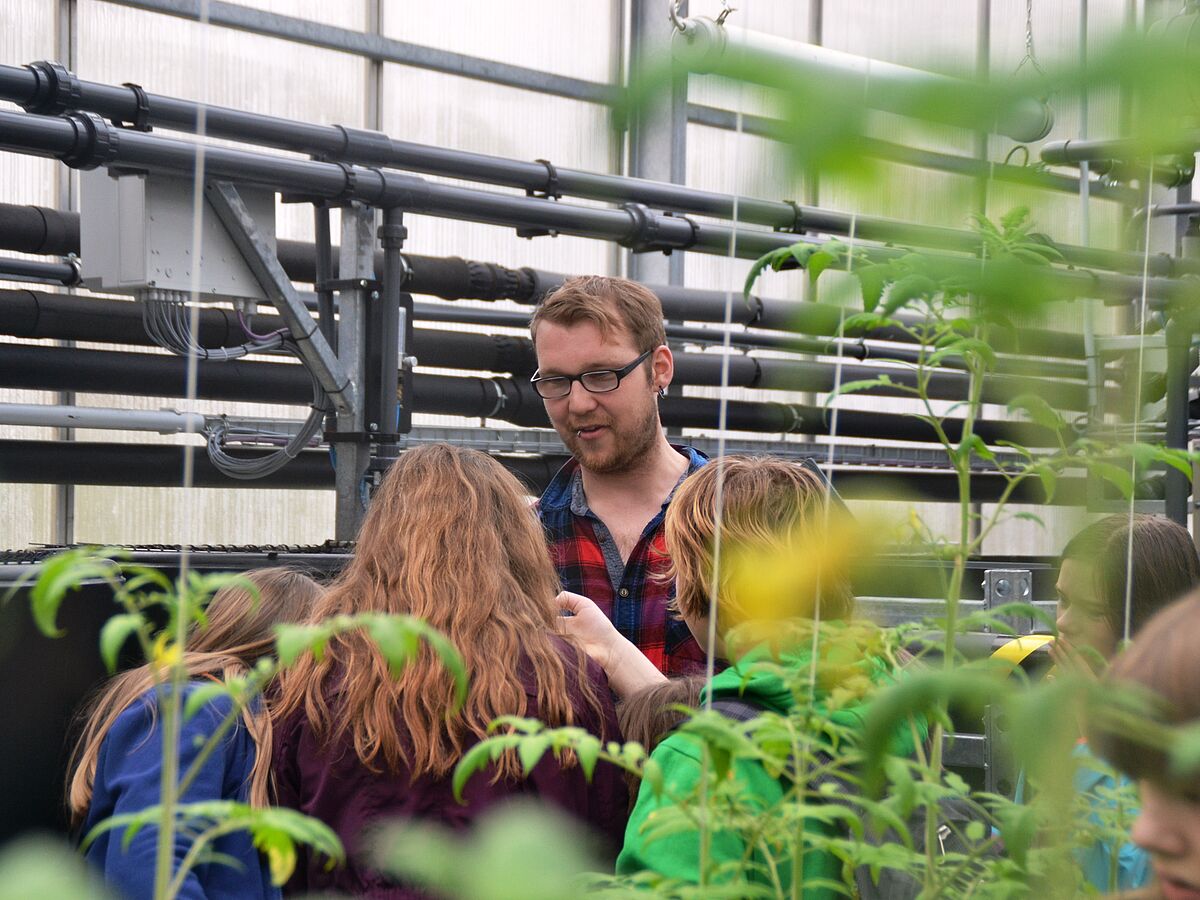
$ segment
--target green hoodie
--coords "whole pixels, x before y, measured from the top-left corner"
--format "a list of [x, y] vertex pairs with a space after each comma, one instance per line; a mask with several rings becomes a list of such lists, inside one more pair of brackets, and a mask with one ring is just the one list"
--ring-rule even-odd
[[[659, 809], [673, 805], [673, 798], [693, 797], [700, 781], [702, 768], [701, 744], [696, 738], [681, 731], [670, 735], [655, 748], [651, 757], [662, 769], [663, 792], [658, 795], [643, 781], [625, 833], [624, 845], [615, 865], [618, 875], [649, 870], [690, 884], [699, 882], [699, 836], [696, 830], [677, 832], [648, 842], [643, 832]], [[714, 698], [738, 698], [767, 710], [785, 715], [796, 704], [792, 693], [779, 675], [763, 671], [753, 672], [742, 682], [753, 663], [769, 659], [769, 654], [761, 648], [744, 655], [739, 662], [714, 677], [704, 693], [711, 693]], [[744, 797], [750, 798], [767, 814], [783, 799], [785, 787], [755, 760], [737, 759], [730, 774], [742, 784]], [[804, 854], [804, 879], [807, 884], [817, 879], [841, 883], [841, 863], [827, 853], [811, 850]], [[711, 835], [710, 851], [713, 862], [735, 861], [744, 857], [745, 845], [737, 833], [724, 829]], [[860, 729], [868, 706], [861, 703], [838, 708], [829, 718], [839, 726]], [[808, 650], [785, 654], [779, 662], [794, 672], [806, 672], [811, 665]], [[892, 676], [883, 660], [871, 659], [869, 668], [877, 685], [892, 681]], [[805, 825], [806, 832], [837, 836], [837, 827], [809, 820]], [[803, 895], [808, 900], [820, 900], [842, 896], [827, 888], [808, 888]], [[912, 738], [904, 731], [895, 736], [897, 752], [912, 752]], [[778, 870], [784, 892], [790, 890], [790, 866], [785, 863]], [[751, 883], [771, 884], [757, 866], [749, 870]], [[751, 858], [761, 866], [764, 861], [757, 852]]]

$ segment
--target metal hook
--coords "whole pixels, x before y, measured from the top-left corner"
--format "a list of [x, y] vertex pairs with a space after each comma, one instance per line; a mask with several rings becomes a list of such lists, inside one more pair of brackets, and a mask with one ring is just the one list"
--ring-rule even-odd
[[675, 30], [681, 33], [685, 33], [687, 28], [686, 21], [680, 17], [680, 9], [682, 4], [682, 0], [668, 0], [668, 8], [670, 20]]

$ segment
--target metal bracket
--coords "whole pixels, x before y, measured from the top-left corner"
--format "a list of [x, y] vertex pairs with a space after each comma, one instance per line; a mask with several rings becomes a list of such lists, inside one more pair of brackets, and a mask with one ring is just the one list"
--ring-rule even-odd
[[[984, 572], [983, 589], [983, 609], [990, 610], [1013, 602], [1028, 603], [1032, 600], [1032, 572], [1026, 569], [989, 569]], [[1033, 630], [1033, 618], [1029, 615], [1003, 616], [1003, 619], [1019, 634], [1027, 634]], [[991, 631], [991, 628], [985, 627], [984, 631]]]
[[356, 404], [356, 393], [348, 375], [304, 305], [273, 251], [263, 237], [235, 187], [228, 182], [212, 182], [206, 186], [205, 192], [216, 213], [262, 288], [288, 326], [301, 358], [314, 374], [340, 414], [351, 414]]

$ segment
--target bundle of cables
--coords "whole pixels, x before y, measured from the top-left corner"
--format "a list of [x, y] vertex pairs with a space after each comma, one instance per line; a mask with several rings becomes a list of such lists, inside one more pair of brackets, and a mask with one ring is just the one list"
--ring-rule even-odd
[[[271, 434], [234, 427], [223, 417], [206, 427], [207, 453], [214, 466], [229, 477], [242, 480], [262, 478], [279, 470], [298, 455], [320, 431], [329, 406], [327, 396], [313, 373], [306, 366], [312, 384], [313, 396], [309, 414], [296, 434], [280, 433]], [[213, 361], [226, 361], [243, 357], [251, 353], [280, 352], [300, 357], [297, 346], [289, 337], [288, 329], [280, 329], [265, 335], [253, 333], [241, 309], [236, 315], [247, 339], [245, 343], [233, 347], [203, 348], [194, 339], [186, 296], [183, 292], [152, 290], [141, 295], [144, 326], [149, 337], [158, 345], [178, 355]], [[248, 458], [231, 456], [225, 448], [226, 440], [235, 435], [242, 439], [253, 439], [255, 443], [285, 443], [278, 451]]]

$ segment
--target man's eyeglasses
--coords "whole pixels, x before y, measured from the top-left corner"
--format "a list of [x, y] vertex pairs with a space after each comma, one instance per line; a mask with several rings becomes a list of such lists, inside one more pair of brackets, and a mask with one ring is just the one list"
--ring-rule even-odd
[[572, 383], [577, 381], [588, 391], [594, 393], [604, 393], [616, 390], [623, 379], [651, 355], [653, 349], [646, 351], [628, 365], [618, 369], [604, 369], [586, 372], [573, 376], [560, 375], [544, 376], [536, 374], [530, 380], [536, 391], [543, 399], [560, 399], [570, 395]]

